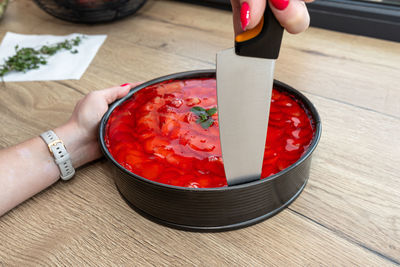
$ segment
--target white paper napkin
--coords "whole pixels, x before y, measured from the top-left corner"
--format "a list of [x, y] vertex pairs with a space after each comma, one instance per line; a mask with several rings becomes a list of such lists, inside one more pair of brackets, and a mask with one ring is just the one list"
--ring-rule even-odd
[[[47, 65], [40, 65], [39, 69], [30, 70], [25, 73], [21, 72], [10, 72], [4, 75], [4, 81], [32, 81], [55, 80], [80, 79], [95, 56], [98, 50], [106, 39], [107, 35], [85, 35], [78, 47], [74, 46], [78, 51], [78, 53], [74, 54], [67, 50], [62, 50], [47, 58]], [[64, 36], [44, 35], [26, 35], [7, 32], [0, 46], [0, 65], [4, 63], [7, 58], [15, 54], [15, 46], [18, 44], [19, 48], [30, 47], [37, 49], [44, 45], [50, 45], [72, 39], [83, 35], [76, 33]]]

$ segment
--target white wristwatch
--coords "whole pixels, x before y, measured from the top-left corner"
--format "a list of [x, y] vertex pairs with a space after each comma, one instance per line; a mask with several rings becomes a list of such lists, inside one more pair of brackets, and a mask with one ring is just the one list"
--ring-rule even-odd
[[47, 143], [50, 153], [54, 156], [55, 163], [58, 165], [61, 174], [60, 177], [63, 180], [68, 180], [73, 177], [75, 173], [75, 169], [73, 168], [69, 153], [67, 151], [63, 143], [52, 130], [43, 133], [39, 136]]

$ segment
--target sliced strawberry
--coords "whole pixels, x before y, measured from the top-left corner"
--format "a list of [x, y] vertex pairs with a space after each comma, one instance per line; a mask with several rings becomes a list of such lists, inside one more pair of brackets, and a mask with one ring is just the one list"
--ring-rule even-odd
[[171, 168], [165, 168], [166, 171], [163, 171], [159, 176], [160, 180], [161, 178], [166, 179], [175, 178], [180, 176], [181, 175], [180, 173], [170, 169]]
[[273, 165], [275, 166], [278, 159], [278, 157], [276, 156], [272, 156], [274, 157], [265, 158], [264, 156], [263, 165]]
[[[219, 128], [219, 118], [218, 113], [217, 113], [213, 115], [212, 118], [214, 121], [212, 126], [216, 126], [215, 127], [211, 127], [210, 125], [209, 129], [215, 128]], [[212, 134], [214, 133], [210, 133], [210, 136], [216, 136]], [[217, 130], [218, 132], [218, 136], [219, 134], [219, 130]]]
[[164, 159], [169, 155], [174, 153], [172, 149], [169, 147], [162, 146], [158, 146], [158, 147], [153, 148], [154, 153], [153, 154], [158, 157]]
[[182, 106], [184, 102], [182, 99], [179, 98], [176, 98], [172, 99], [172, 100], [168, 102], [168, 104], [176, 108], [178, 108]]
[[275, 100], [279, 100], [281, 96], [281, 93], [278, 91], [274, 89], [272, 91], [271, 99], [277, 101]]
[[161, 132], [164, 136], [168, 136], [173, 130], [178, 129], [179, 131], [180, 125], [176, 120], [176, 117], [174, 116], [168, 115], [170, 116], [165, 116], [161, 117], [163, 118], [162, 120], [160, 116], [160, 122]]
[[158, 106], [164, 102], [164, 99], [159, 96], [154, 97], [151, 101], [151, 103], [155, 104], [155, 106]]
[[271, 113], [274, 114], [282, 113], [281, 107], [280, 106], [276, 104], [276, 100], [275, 102], [271, 103], [270, 108], [270, 115]]
[[227, 186], [227, 182], [225, 177], [217, 177], [217, 179], [215, 179], [212, 183], [211, 187], [215, 188], [219, 187], [223, 187]]
[[176, 81], [168, 83], [162, 85], [165, 89], [165, 93], [172, 93], [179, 92], [181, 91], [183, 86], [184, 86], [184, 82], [182, 81]]
[[[269, 120], [268, 125], [268, 127], [275, 127], [280, 129], [285, 127], [286, 123], [286, 120], [284, 116], [282, 116], [282, 119], [278, 120]], [[289, 123], [291, 122], [290, 120]]]
[[193, 158], [184, 157], [174, 154], [171, 154], [167, 155], [166, 159], [168, 163], [184, 170], [191, 170], [193, 166]]
[[124, 133], [129, 133], [133, 132], [131, 127], [125, 122], [122, 120], [115, 120], [113, 124], [112, 123], [108, 129], [108, 134], [110, 138], [114, 138], [112, 137], [117, 133], [126, 132]]
[[154, 181], [164, 184], [171, 185], [171, 183], [172, 177], [161, 177], [157, 179]]
[[223, 164], [222, 159], [221, 157], [214, 156], [210, 156], [200, 160], [195, 160], [195, 169], [198, 170], [198, 174], [202, 174], [207, 175], [211, 174], [219, 176], [225, 176], [225, 173]]
[[275, 165], [276, 164], [270, 165], [272, 164], [265, 164], [267, 165], [263, 165], [261, 176], [262, 178], [266, 178], [278, 172], [279, 171]]
[[200, 188], [201, 186], [198, 182], [194, 181], [192, 181], [184, 185], [185, 187], [192, 188]]
[[295, 152], [299, 150], [301, 145], [301, 144], [294, 139], [287, 139], [286, 142], [285, 151], [290, 152], [295, 151]]
[[300, 106], [296, 103], [294, 104], [290, 107], [288, 107], [282, 108], [282, 111], [287, 114], [291, 116], [299, 117], [301, 116], [303, 111]]
[[175, 108], [174, 108], [169, 105], [166, 104], [161, 106], [157, 109], [157, 113], [161, 115], [172, 114], [176, 114], [176, 112]]
[[185, 186], [194, 185], [198, 187], [196, 188], [204, 188], [211, 187], [208, 185], [210, 185], [213, 178], [213, 176], [203, 176], [201, 177], [193, 178], [186, 183]]
[[123, 162], [122, 165], [124, 168], [131, 172], [133, 172], [133, 168], [132, 167], [129, 163]]
[[119, 142], [128, 143], [134, 142], [135, 138], [133, 134], [134, 133], [128, 132], [118, 132], [113, 135], [113, 139], [115, 142]]
[[137, 134], [138, 139], [142, 141], [146, 140], [147, 139], [155, 136], [156, 134], [154, 130], [149, 130], [147, 129], [142, 132]]
[[265, 149], [264, 154], [264, 158], [269, 158], [276, 157], [278, 154], [276, 150], [270, 147], [269, 149]]
[[182, 134], [180, 129], [180, 125], [178, 122], [178, 126], [177, 124], [170, 132], [170, 136], [169, 134], [171, 140], [179, 139], [180, 138]]
[[277, 165], [276, 165], [278, 170], [281, 171], [288, 167], [290, 164], [291, 163], [287, 160], [282, 159], [278, 160]]
[[217, 103], [216, 96], [212, 96], [208, 97], [202, 97], [201, 99], [202, 103], [201, 101], [203, 107], [207, 109], [215, 107]]
[[183, 174], [185, 175], [181, 175], [180, 177], [176, 177], [180, 179], [181, 181], [180, 180], [181, 185], [185, 185], [186, 184], [194, 181], [196, 177], [195, 176], [194, 174]]
[[159, 177], [163, 170], [163, 166], [159, 164], [156, 162], [149, 162], [151, 163], [146, 163], [142, 165], [142, 175], [145, 179], [146, 178], [153, 180]]
[[282, 97], [280, 100], [275, 102], [275, 104], [285, 109], [285, 108], [289, 108], [293, 106], [294, 104], [293, 105], [293, 100], [289, 99], [291, 98], [286, 97]]
[[157, 128], [157, 119], [156, 119], [154, 114], [153, 113], [149, 113], [141, 117], [137, 120], [137, 126], [139, 129], [140, 130], [145, 130], [145, 131], [149, 130], [153, 130]]
[[186, 98], [185, 101], [187, 106], [191, 107], [197, 105], [201, 103], [201, 100], [197, 97], [189, 97], [191, 98]]
[[269, 121], [281, 121], [284, 117], [284, 113], [280, 112], [281, 111], [275, 112], [271, 112], [270, 110], [269, 117]]
[[140, 152], [141, 146], [134, 142], [127, 143], [123, 142], [114, 142], [112, 145], [111, 151], [110, 151], [114, 157], [124, 158], [122, 159], [125, 160], [125, 157], [128, 151], [133, 150], [139, 150]]
[[185, 173], [185, 171], [181, 169], [173, 167], [166, 162], [165, 162], [164, 166], [165, 168], [165, 172], [171, 172], [177, 174], [176, 176], [175, 174], [175, 177], [179, 177], [180, 175], [184, 175]]
[[153, 111], [156, 105], [154, 105], [154, 103], [149, 102], [147, 103], [143, 105], [142, 104], [141, 110], [145, 112]]
[[191, 80], [185, 80], [184, 83], [185, 87], [184, 85], [185, 90], [186, 88], [195, 87], [199, 87], [201, 86], [203, 81], [202, 81], [198, 79], [193, 79]]
[[197, 116], [191, 112], [190, 112], [186, 113], [186, 114], [184, 118], [184, 122], [191, 123], [195, 123], [197, 119]]
[[169, 141], [162, 137], [156, 136], [155, 137], [147, 139], [144, 143], [144, 149], [147, 153], [151, 154], [154, 153], [155, 149], [159, 147], [165, 147], [169, 145]]
[[145, 155], [141, 151], [130, 149], [131, 150], [126, 150], [125, 155], [125, 162], [126, 162], [133, 166], [134, 165], [141, 162], [145, 161]]
[[199, 151], [203, 151], [208, 152], [213, 151], [216, 146], [216, 145], [208, 140], [206, 136], [195, 135], [191, 135], [190, 139], [189, 140], [189, 146], [193, 149]]
[[292, 117], [290, 118], [290, 122], [294, 127], [298, 128], [296, 127], [301, 127], [301, 123], [302, 123], [300, 119], [296, 117]]
[[180, 145], [185, 146], [189, 143], [190, 139], [190, 132], [188, 131], [183, 131], [181, 135], [180, 134], [179, 143]]
[[184, 187], [184, 184], [180, 178], [172, 178], [169, 180], [169, 184], [175, 186]]
[[284, 129], [276, 127], [269, 127], [267, 133], [267, 143], [272, 143], [276, 142], [282, 138], [284, 134]]
[[311, 136], [312, 138], [312, 130], [309, 128], [298, 128], [294, 130], [293, 129], [289, 129], [289, 131], [290, 135], [297, 139], [300, 139], [305, 138], [310, 139]]
[[216, 80], [214, 79], [203, 79], [205, 80], [201, 80], [201, 83], [202, 87], [206, 89], [206, 90], [210, 90], [215, 95], [216, 93], [216, 89], [215, 91], [216, 85]]

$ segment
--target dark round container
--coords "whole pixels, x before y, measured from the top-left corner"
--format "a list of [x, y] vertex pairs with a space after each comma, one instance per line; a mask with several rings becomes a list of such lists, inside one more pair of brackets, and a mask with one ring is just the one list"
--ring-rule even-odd
[[92, 24], [103, 22], [108, 22], [120, 19], [133, 14], [142, 7], [146, 0], [34, 0], [39, 7], [46, 12], [60, 19], [72, 22]]
[[215, 77], [215, 70], [199, 70], [173, 74], [152, 80], [132, 89], [128, 95], [112, 104], [101, 121], [99, 132], [100, 144], [105, 156], [112, 164], [113, 178], [121, 194], [130, 205], [142, 214], [155, 221], [174, 228], [197, 231], [211, 231], [230, 230], [247, 226], [254, 224], [274, 215], [283, 209], [296, 199], [305, 187], [309, 174], [312, 153], [315, 149], [320, 138], [321, 132], [320, 118], [314, 106], [306, 97], [296, 90], [285, 84], [277, 81], [274, 82], [274, 87], [279, 90], [285, 91], [296, 97], [308, 112], [312, 122], [315, 133], [308, 149], [304, 155], [292, 165], [280, 172], [267, 178], [239, 185], [217, 188], [190, 188], [167, 185], [146, 179], [130, 172], [120, 165], [112, 156], [106, 146], [104, 141], [106, 124], [113, 110], [139, 90], [153, 84], [172, 79], [181, 79]]

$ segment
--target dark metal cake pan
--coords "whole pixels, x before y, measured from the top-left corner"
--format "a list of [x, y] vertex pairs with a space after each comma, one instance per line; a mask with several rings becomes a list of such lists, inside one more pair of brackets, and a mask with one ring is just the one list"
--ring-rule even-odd
[[287, 168], [267, 178], [239, 185], [216, 188], [190, 188], [167, 185], [146, 179], [127, 170], [116, 161], [105, 146], [105, 135], [106, 125], [111, 114], [116, 107], [120, 105], [138, 91], [150, 85], [173, 79], [182, 79], [215, 77], [215, 70], [199, 70], [173, 74], [158, 78], [142, 84], [132, 89], [128, 95], [112, 104], [102, 119], [99, 130], [99, 137], [101, 148], [106, 158], [110, 161], [114, 180], [120, 193], [133, 208], [150, 219], [168, 226], [181, 229], [197, 231], [216, 231], [237, 229], [257, 223], [270, 217], [282, 210], [295, 200], [305, 187], [309, 176], [312, 154], [318, 143], [321, 133], [321, 125], [318, 113], [314, 106], [303, 94], [282, 82], [274, 81], [274, 88], [288, 93], [296, 98], [308, 113], [314, 128], [314, 134], [310, 145], [301, 158]]

